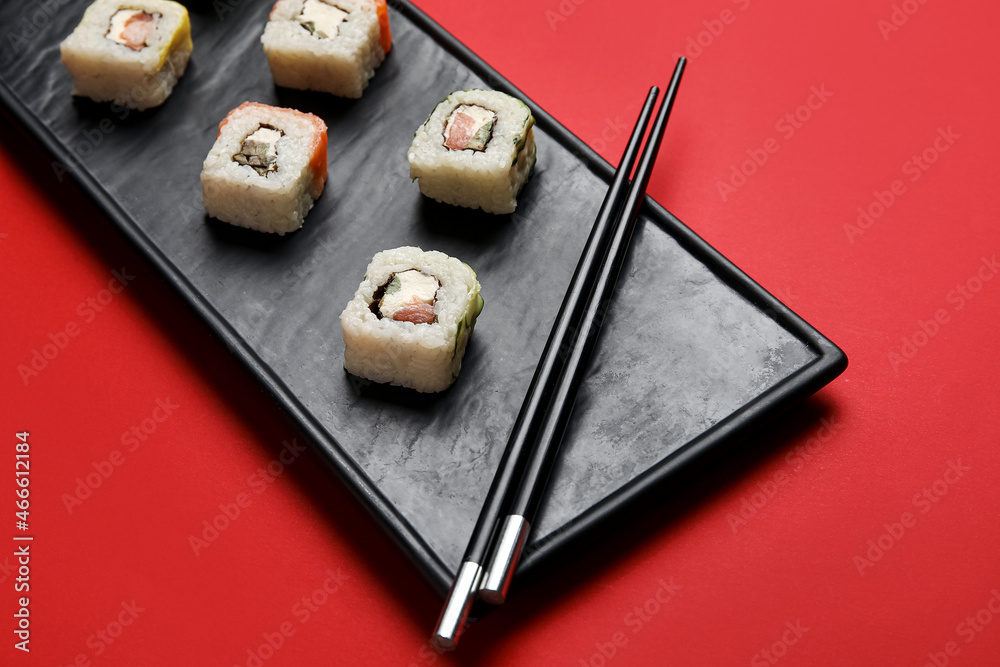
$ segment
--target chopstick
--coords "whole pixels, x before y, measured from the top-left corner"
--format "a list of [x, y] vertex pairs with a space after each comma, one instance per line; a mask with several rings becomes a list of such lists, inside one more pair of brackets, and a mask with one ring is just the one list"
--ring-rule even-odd
[[463, 631], [468, 615], [482, 582], [483, 568], [487, 552], [504, 510], [504, 501], [510, 490], [517, 482], [517, 476], [534, 438], [561, 364], [559, 353], [572, 330], [573, 315], [579, 316], [608, 236], [625, 194], [624, 188], [635, 161], [641, 141], [651, 116], [658, 90], [654, 86], [650, 91], [612, 183], [605, 197], [528, 389], [491, 486], [486, 496], [456, 577], [450, 590], [433, 635], [434, 644], [443, 649], [454, 649]]
[[[490, 488], [488, 492], [465, 553], [435, 628], [433, 639], [438, 648], [450, 649], [455, 647], [463, 631], [472, 605], [486, 581], [496, 581], [495, 577], [488, 577], [484, 565], [490, 546], [494, 544], [493, 556], [508, 554], [509, 567], [493, 570], [501, 573], [502, 582], [490, 586], [501, 593], [499, 599], [493, 595], [493, 602], [502, 601], [528, 529], [528, 523], [511, 520], [509, 510], [501, 528], [500, 521], [512, 489], [524, 487], [519, 478], [528, 460], [538, 458], [534, 444], [558, 379], [563, 377], [565, 350], [580, 329], [577, 323], [585, 313], [586, 297], [593, 293], [592, 286], [604, 267], [600, 258], [607, 258], [606, 248], [615, 222], [621, 218], [622, 202], [626, 199], [625, 184], [632, 170], [659, 91], [654, 85], [650, 90], [613, 180], [599, 212], [553, 326]], [[683, 69], [683, 57], [677, 66]]]
[[588, 362], [596, 345], [605, 314], [610, 305], [615, 288], [645, 196], [645, 192], [687, 60], [682, 57], [678, 62], [645, 147], [622, 210], [622, 216], [615, 227], [603, 261], [590, 293], [582, 318], [578, 321], [567, 359], [545, 412], [537, 439], [528, 456], [517, 487], [512, 495], [497, 546], [486, 564], [486, 575], [480, 595], [485, 601], [502, 603], [544, 491], [550, 471], [574, 406], [576, 395], [588, 368]]

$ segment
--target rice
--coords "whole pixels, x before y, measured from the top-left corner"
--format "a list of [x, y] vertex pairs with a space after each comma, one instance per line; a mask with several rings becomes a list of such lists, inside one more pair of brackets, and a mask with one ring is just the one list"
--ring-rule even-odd
[[[536, 160], [536, 150], [533, 131], [534, 119], [528, 107], [520, 100], [500, 92], [480, 90], [454, 92], [438, 104], [422, 126], [418, 127], [408, 153], [411, 179], [417, 179], [421, 193], [438, 201], [454, 205], [481, 209], [487, 212], [500, 214], [513, 212], [517, 204], [517, 196], [531, 174]], [[448, 132], [454, 125], [454, 117], [465, 106], [491, 111], [496, 117], [484, 149], [457, 150], [446, 146], [449, 139]]]
[[[74, 30], [60, 45], [61, 58], [74, 80], [73, 95], [88, 97], [98, 102], [113, 102], [122, 106], [142, 110], [162, 104], [169, 96], [185, 70], [193, 48], [188, 13], [183, 5], [169, 0], [137, 0], [131, 3], [120, 0], [98, 0], [87, 8], [81, 21]], [[144, 12], [155, 18], [155, 27], [140, 48], [131, 48], [109, 38], [113, 15], [124, 9]]]
[[273, 9], [261, 39], [275, 84], [284, 87], [319, 91], [350, 98], [359, 98], [385, 56], [380, 40], [381, 30], [378, 12], [373, 0], [311, 0], [318, 6], [346, 13], [342, 22], [331, 30], [334, 34], [327, 36], [314, 27], [312, 34], [305, 26], [303, 15], [307, 0], [278, 0]]
[[[255, 103], [243, 103], [223, 120], [215, 143], [204, 161], [201, 176], [204, 206], [209, 215], [232, 224], [260, 231], [283, 234], [300, 228], [315, 199], [319, 197], [325, 187], [327, 158], [326, 124], [313, 114]], [[283, 133], [274, 146], [273, 170], [262, 173], [258, 169], [236, 161], [249, 138], [263, 126], [268, 126]]]
[[[365, 278], [340, 316], [345, 346], [344, 368], [350, 373], [377, 382], [403, 386], [422, 392], [439, 392], [450, 386], [459, 375], [467, 343], [483, 304], [475, 272], [466, 264], [439, 251], [424, 251], [417, 247], [402, 247], [377, 253], [367, 267]], [[381, 317], [373, 309], [377, 292], [387, 284], [393, 276], [414, 269], [440, 281], [433, 305], [435, 319], [434, 323], [420, 324]]]

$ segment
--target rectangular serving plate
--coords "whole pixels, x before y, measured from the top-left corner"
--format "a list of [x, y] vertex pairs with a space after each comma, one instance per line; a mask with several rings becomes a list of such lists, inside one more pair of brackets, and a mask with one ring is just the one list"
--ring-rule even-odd
[[[258, 379], [278, 404], [293, 418], [340, 477], [443, 595], [450, 584], [576, 261], [614, 170], [608, 163], [416, 7], [404, 1], [391, 3], [394, 48], [359, 101], [275, 88], [258, 41], [269, 7], [239, 5], [222, 16], [208, 3], [189, 3], [195, 49], [188, 71], [164, 106], [139, 114], [70, 97], [71, 79], [59, 61], [58, 43], [72, 30], [88, 3], [79, 0], [36, 31], [27, 48], [0, 47], [0, 99], [51, 155]], [[732, 446], [758, 425], [811, 394], [842, 372], [848, 362], [843, 352], [651, 199], [647, 199], [616, 295], [518, 574], [542, 571], [556, 553], [589, 536], [655, 491]], [[434, 397], [373, 385], [345, 374], [338, 317], [376, 251], [412, 244], [457, 256], [477, 269], [486, 301], [456, 386]], [[300, 231], [281, 238], [238, 229], [208, 219], [201, 208], [199, 171], [224, 114], [247, 99], [319, 114], [329, 126], [330, 164], [328, 186]], [[408, 179], [406, 155], [412, 133], [438, 101], [454, 90], [485, 86], [517, 96], [531, 107], [537, 121], [538, 164], [513, 216], [494, 216], [428, 202]], [[11, 2], [0, 9], [0, 24], [17, 25], [31, 10]]]

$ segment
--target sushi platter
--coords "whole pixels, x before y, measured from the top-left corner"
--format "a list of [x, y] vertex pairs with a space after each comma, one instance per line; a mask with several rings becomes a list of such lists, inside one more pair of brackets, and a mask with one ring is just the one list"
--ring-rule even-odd
[[[32, 10], [17, 2], [0, 6], [0, 25], [32, 27], [0, 47], [0, 101], [49, 153], [59, 178], [73, 178], [243, 363], [310, 439], [315, 448], [442, 594], [456, 570], [557, 311], [614, 169], [607, 162], [412, 4], [401, 0], [388, 5], [393, 45], [358, 99], [276, 86], [260, 39], [270, 11], [269, 3], [238, 3], [219, 13], [219, 3], [187, 3], [194, 51], [166, 102], [142, 111], [72, 95], [73, 78], [60, 61], [59, 44], [73, 31], [90, 2], [70, 0], [38, 26], [30, 23]], [[824, 386], [846, 367], [845, 354], [655, 202], [647, 198], [614, 302], [604, 317], [603, 331], [519, 571], [542, 570], [555, 554], [596, 534], [606, 522], [740, 441], [750, 430]], [[483, 302], [456, 381], [440, 393], [420, 393], [346, 373], [341, 316], [376, 253], [408, 245], [458, 258], [476, 271]], [[227, 224], [206, 215], [200, 172], [225, 116], [245, 102], [299, 110], [319, 118], [328, 130], [327, 181], [300, 228], [278, 236]], [[494, 214], [433, 201], [412, 180], [406, 154], [417, 131], [442, 99], [469, 88], [500, 91], [523, 101], [531, 111], [537, 160], [512, 213]]]

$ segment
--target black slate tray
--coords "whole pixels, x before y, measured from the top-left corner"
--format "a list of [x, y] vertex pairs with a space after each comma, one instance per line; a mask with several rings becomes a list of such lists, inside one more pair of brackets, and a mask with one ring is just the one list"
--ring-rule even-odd
[[[169, 100], [160, 109], [130, 113], [70, 97], [71, 79], [59, 60], [58, 44], [74, 28], [88, 1], [72, 0], [53, 16], [41, 5], [6, 4], [0, 8], [0, 23], [11, 31], [0, 47], [0, 99], [52, 155], [54, 168], [75, 178], [109, 217], [244, 362], [281, 406], [298, 422], [330, 464], [443, 594], [458, 563], [565, 289], [612, 174], [612, 167], [413, 5], [395, 1], [390, 9], [395, 46], [360, 101], [274, 88], [259, 39], [271, 3], [189, 3], [195, 49], [189, 69]], [[652, 200], [647, 201], [620, 284], [520, 571], [542, 568], [558, 549], [594, 534], [597, 527], [669, 480], [735, 442], [749, 429], [820, 388], [846, 368], [846, 355]], [[455, 387], [430, 397], [361, 382], [342, 371], [343, 344], [338, 319], [375, 251], [412, 244], [458, 256], [477, 270], [486, 302]], [[330, 165], [328, 187], [300, 231], [282, 238], [238, 229], [207, 219], [201, 207], [200, 170], [224, 114], [245, 100], [290, 106], [322, 116], [329, 126]], [[405, 154], [414, 131], [438, 101], [454, 90], [487, 86], [516, 95], [532, 106], [537, 122], [538, 166], [513, 216], [491, 216], [429, 202], [409, 180]]]

